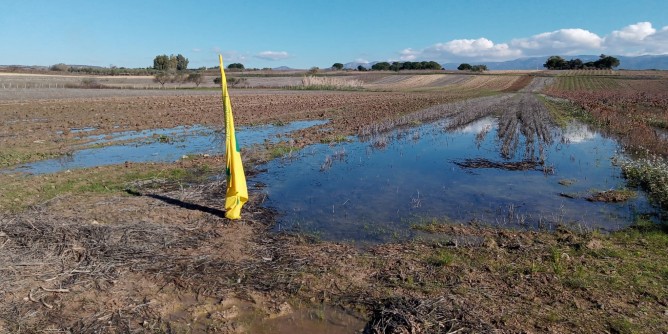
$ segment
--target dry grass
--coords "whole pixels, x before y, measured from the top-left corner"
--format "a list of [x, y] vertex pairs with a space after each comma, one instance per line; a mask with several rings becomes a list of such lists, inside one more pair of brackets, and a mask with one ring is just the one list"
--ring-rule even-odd
[[321, 90], [358, 90], [363, 88], [363, 82], [359, 80], [355, 79], [351, 79], [339, 77], [326, 77], [306, 76], [302, 78], [302, 88], [306, 89]]

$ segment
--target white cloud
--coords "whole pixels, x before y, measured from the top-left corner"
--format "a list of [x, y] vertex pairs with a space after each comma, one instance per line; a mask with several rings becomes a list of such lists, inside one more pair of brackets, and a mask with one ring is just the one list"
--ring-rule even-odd
[[610, 35], [605, 38], [605, 45], [607, 52], [628, 55], [659, 54], [663, 54], [668, 53], [668, 25], [657, 31], [650, 22], [640, 22], [625, 27], [620, 30], [613, 31]]
[[405, 61], [412, 61], [416, 59], [420, 54], [420, 51], [417, 51], [410, 48], [409, 48], [402, 50], [400, 53], [400, 60]]
[[212, 47], [211, 50], [216, 56], [216, 60], [217, 62], [218, 53], [222, 55], [226, 63], [239, 62], [243, 62], [248, 59], [248, 55], [244, 53], [234, 50], [223, 51], [221, 48], [217, 47]]
[[448, 61], [467, 60], [471, 59], [480, 60], [503, 60], [516, 58], [522, 55], [521, 51], [512, 49], [506, 43], [497, 44], [486, 38], [480, 38], [476, 39], [458, 39], [443, 43], [438, 43], [421, 50], [417, 50], [410, 48], [405, 49], [399, 52], [399, 58], [403, 61], [425, 60]]
[[513, 39], [510, 44], [514, 47], [520, 50], [527, 55], [566, 54], [575, 54], [583, 52], [590, 52], [593, 50], [600, 50], [603, 42], [603, 38], [587, 30], [581, 29], [562, 29], [554, 31], [538, 34], [527, 38]]
[[264, 51], [255, 55], [256, 58], [273, 61], [278, 60], [289, 58], [291, 56], [285, 51]]
[[399, 59], [403, 61], [426, 60], [435, 60], [440, 62], [479, 61], [498, 61], [509, 60], [527, 56], [536, 56], [594, 54], [604, 53], [618, 55], [668, 54], [668, 26], [659, 29], [652, 27], [651, 22], [639, 22], [611, 32], [607, 35], [601, 36], [588, 30], [579, 28], [560, 29], [555, 31], [539, 33], [533, 36], [513, 39], [509, 42], [497, 43], [485, 37], [474, 39], [456, 39], [431, 45], [421, 49], [406, 48], [398, 52]]
[[196, 52], [195, 53], [202, 51], [201, 50], [200, 48], [194, 48], [193, 47], [192, 52]]
[[489, 59], [494, 59], [514, 57], [520, 56], [522, 54], [517, 50], [510, 49], [508, 45], [504, 43], [500, 44], [496, 44], [492, 41], [486, 38], [479, 38], [477, 39], [459, 39], [444, 43], [438, 43], [426, 49], [427, 53], [432, 53], [474, 58]]
[[641, 41], [647, 37], [656, 33], [656, 29], [653, 28], [651, 22], [639, 22], [639, 23], [630, 25], [620, 30], [613, 31], [609, 37], [605, 40], [617, 40], [635, 42]]

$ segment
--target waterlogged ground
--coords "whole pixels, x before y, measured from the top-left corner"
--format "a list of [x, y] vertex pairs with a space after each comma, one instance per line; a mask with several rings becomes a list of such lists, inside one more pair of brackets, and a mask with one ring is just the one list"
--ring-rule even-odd
[[423, 223], [433, 218], [445, 218], [457, 222], [473, 221], [498, 226], [540, 228], [552, 229], [560, 224], [614, 231], [628, 225], [637, 215], [653, 211], [644, 194], [638, 191], [632, 199], [616, 203], [599, 202], [587, 200], [594, 194], [601, 191], [624, 189], [625, 183], [615, 159], [622, 157], [619, 146], [614, 140], [603, 137], [583, 124], [572, 123], [562, 129], [541, 121], [524, 124], [521, 116], [509, 121], [507, 112], [496, 112], [489, 114], [482, 113], [479, 118], [462, 122], [456, 115], [445, 120], [383, 134], [362, 142], [351, 137], [351, 141], [333, 145], [319, 144], [306, 148], [298, 158], [275, 160], [267, 167], [269, 172], [252, 179], [265, 187], [266, 205], [277, 209], [280, 213], [277, 229], [298, 230], [313, 233], [327, 240], [384, 240], [411, 235], [411, 225]]
[[[40, 175], [0, 174], [0, 229], [0, 332], [156, 332], [286, 333], [383, 331], [433, 333], [543, 332], [558, 333], [665, 333], [668, 287], [666, 227], [641, 218], [630, 227], [610, 234], [586, 233], [560, 228], [553, 231], [516, 230], [427, 220], [429, 212], [467, 219], [468, 207], [449, 204], [464, 194], [482, 208], [474, 218], [534, 226], [543, 198], [556, 202], [550, 215], [566, 221], [560, 210], [575, 212], [581, 217], [627, 215], [646, 204], [641, 196], [625, 204], [588, 203], [585, 199], [596, 189], [608, 189], [623, 184], [611, 160], [617, 145], [576, 124], [564, 131], [552, 128], [550, 114], [531, 94], [486, 94], [483, 89], [491, 84], [512, 93], [531, 81], [523, 91], [536, 91], [551, 78], [521, 78], [505, 89], [506, 76], [484, 76], [455, 85], [472, 87], [465, 94], [427, 87], [429, 92], [320, 92], [242, 91], [233, 93], [238, 126], [310, 119], [330, 119], [329, 124], [292, 133], [288, 149], [319, 142], [337, 142], [356, 132], [365, 141], [311, 146], [269, 166], [264, 189], [256, 179], [249, 180], [251, 196], [240, 222], [223, 219], [224, 180], [206, 178], [224, 168], [221, 156], [182, 159], [176, 163], [126, 164]], [[149, 96], [88, 89], [86, 96], [45, 100], [42, 94], [26, 100], [12, 91], [0, 106], [0, 164], [3, 168], [71, 151], [72, 145], [94, 145], [95, 138], [74, 138], [101, 135], [102, 140], [115, 140], [113, 132], [173, 128], [177, 126], [220, 126], [220, 96], [179, 92]], [[353, 243], [321, 241], [299, 234], [271, 233], [277, 217], [265, 205], [296, 198], [305, 213], [313, 209], [301, 199], [309, 190], [312, 201], [332, 200], [334, 213], [345, 212], [353, 199], [377, 210], [376, 230], [349, 211], [350, 225], [330, 223], [302, 218], [300, 225], [288, 226], [291, 208], [280, 208], [281, 228], [301, 228], [333, 239], [355, 227], [360, 238], [379, 240], [404, 234], [412, 221], [431, 237], [418, 242], [391, 242], [358, 247]], [[184, 144], [167, 133], [141, 137], [175, 146]], [[309, 187], [295, 187], [295, 176], [285, 176], [291, 167]], [[430, 79], [423, 75], [400, 83], [405, 86]], [[322, 217], [336, 217], [325, 202]], [[280, 181], [293, 188], [279, 191]], [[404, 196], [398, 200], [393, 182]], [[365, 184], [364, 194], [355, 190]], [[441, 77], [428, 83], [441, 84]]]
[[[219, 155], [224, 153], [224, 133], [209, 127], [200, 126], [180, 127], [165, 129], [120, 132], [109, 135], [97, 135], [85, 137], [88, 148], [75, 151], [70, 154], [56, 158], [22, 165], [12, 171], [21, 171], [33, 174], [55, 173], [60, 171], [81, 168], [119, 164], [126, 162], [168, 162], [175, 161], [189, 155]], [[280, 136], [291, 132], [326, 123], [326, 121], [297, 121], [288, 124], [241, 127], [237, 130], [237, 139], [241, 147], [245, 147], [266, 142], [274, 142], [280, 140]], [[84, 133], [95, 129], [74, 129], [73, 133]], [[120, 144], [109, 145], [113, 142], [120, 142]]]

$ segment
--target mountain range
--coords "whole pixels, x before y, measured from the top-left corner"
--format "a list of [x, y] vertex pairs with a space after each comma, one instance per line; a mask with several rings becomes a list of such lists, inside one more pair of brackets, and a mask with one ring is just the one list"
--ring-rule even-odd
[[[621, 65], [616, 69], [635, 70], [668, 70], [668, 55], [646, 55], [642, 56], [613, 56], [619, 59]], [[489, 70], [540, 70], [544, 69], [543, 65], [546, 61], [548, 57], [527, 57], [513, 60], [498, 62], [468, 62], [472, 65], [485, 64]], [[357, 69], [360, 65], [368, 69], [379, 61], [367, 63], [351, 62], [344, 64], [344, 69]], [[581, 55], [577, 56], [561, 56], [567, 60], [578, 58], [585, 62], [592, 61], [599, 59], [599, 55]], [[443, 68], [449, 70], [456, 70], [461, 63], [442, 63]]]

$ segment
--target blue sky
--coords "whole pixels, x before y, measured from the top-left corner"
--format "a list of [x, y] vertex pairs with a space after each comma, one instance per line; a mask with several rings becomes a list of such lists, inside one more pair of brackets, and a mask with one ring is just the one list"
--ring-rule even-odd
[[598, 54], [603, 53], [616, 55], [668, 54], [668, 0], [621, 1], [617, 0], [565, 0], [552, 2], [520, 0], [419, 1], [308, 0], [256, 1], [248, 0], [224, 1], [117, 0], [113, 1], [73, 0], [0, 0], [0, 65], [50, 65], [58, 63], [132, 67], [148, 67], [156, 55], [181, 53], [190, 60], [189, 68], [217, 66], [217, 53], [223, 53], [227, 63], [240, 62], [247, 67], [266, 67], [289, 66], [295, 68], [330, 67], [334, 62], [412, 60], [435, 60], [441, 62], [475, 62], [507, 60], [530, 56]]

